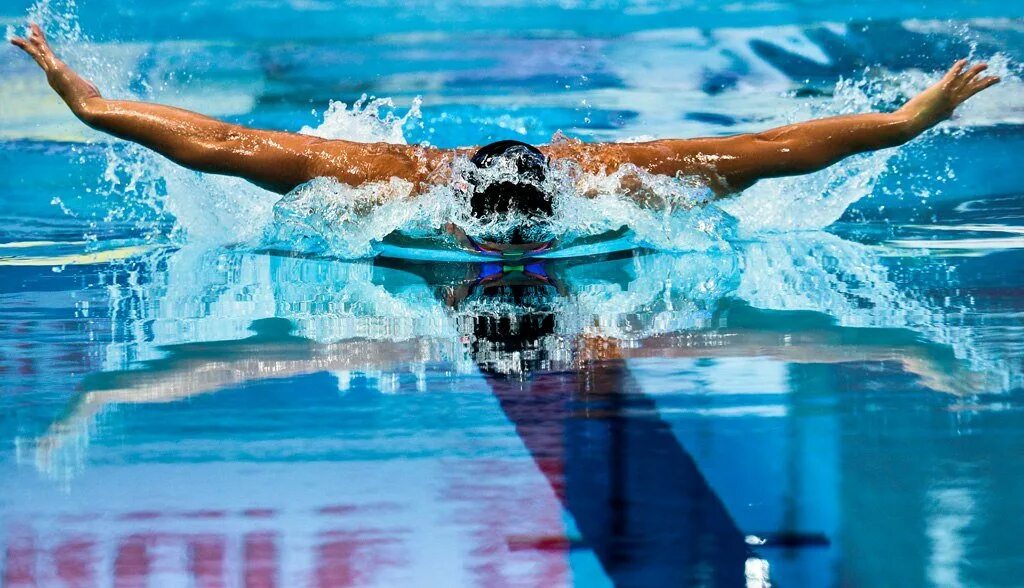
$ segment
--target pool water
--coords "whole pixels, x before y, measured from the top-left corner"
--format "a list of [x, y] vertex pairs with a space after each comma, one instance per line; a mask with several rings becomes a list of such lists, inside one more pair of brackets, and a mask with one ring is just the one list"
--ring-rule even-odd
[[[890, 106], [962, 54], [989, 59], [1007, 80], [967, 106], [959, 118], [905, 147], [805, 178], [764, 182], [736, 200], [696, 212], [624, 220], [639, 235], [636, 249], [503, 268], [500, 280], [482, 263], [356, 256], [353, 250], [263, 247], [249, 235], [282, 221], [276, 198], [238, 183], [186, 173], [123, 145], [106, 143], [69, 116], [22, 54], [0, 51], [0, 586], [769, 586], [994, 586], [1019, 584], [1024, 432], [1024, 116], [1019, 63], [1024, 54], [1024, 6], [1009, 2], [606, 2], [593, 6], [571, 2], [188, 2], [4, 3], [0, 24], [19, 25], [31, 9], [50, 28], [60, 52], [96, 77], [107, 94], [153, 98], [245, 124], [359, 139], [467, 145], [508, 138], [544, 143], [559, 133], [594, 141], [739, 133], [809, 116]], [[348, 218], [331, 238], [366, 244], [411, 218], [392, 213]], [[590, 215], [622, 213], [609, 199]]]

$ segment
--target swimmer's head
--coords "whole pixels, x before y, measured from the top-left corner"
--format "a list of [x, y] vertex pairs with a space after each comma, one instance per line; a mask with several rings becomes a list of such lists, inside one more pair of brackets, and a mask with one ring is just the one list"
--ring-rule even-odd
[[[541, 187], [547, 175], [548, 164], [545, 157], [536, 147], [519, 141], [503, 140], [482, 147], [469, 159], [479, 170], [504, 169], [510, 173], [506, 176], [492, 177], [484, 174], [472, 175], [469, 179], [473, 189], [470, 200], [472, 214], [477, 218], [486, 219], [503, 214], [516, 213], [534, 221], [545, 219], [553, 214], [551, 196]], [[511, 233], [506, 242], [510, 244], [525, 244], [529, 242], [519, 228]]]

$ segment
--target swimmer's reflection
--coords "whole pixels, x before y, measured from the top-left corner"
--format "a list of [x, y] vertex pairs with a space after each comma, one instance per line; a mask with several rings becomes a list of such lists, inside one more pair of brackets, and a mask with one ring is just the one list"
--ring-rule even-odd
[[[431, 362], [448, 361], [462, 353], [485, 373], [527, 379], [556, 371], [606, 369], [609, 362], [646, 357], [767, 357], [791, 363], [895, 362], [931, 389], [957, 394], [973, 392], [979, 376], [964, 369], [947, 347], [922, 341], [919, 334], [905, 329], [851, 328], [836, 325], [830, 317], [812, 312], [762, 311], [729, 297], [713, 301], [708, 325], [629, 339], [627, 346], [596, 321], [575, 333], [558, 331], [557, 325], [564, 319], [569, 300], [586, 295], [586, 288], [574, 292], [568, 275], [604, 276], [628, 288], [631, 276], [602, 267], [600, 272], [588, 272], [588, 263], [566, 261], [517, 265], [475, 264], [401, 265], [381, 258], [377, 265], [417, 274], [431, 285], [437, 299], [447, 308], [462, 337], [457, 341], [445, 336], [396, 339], [373, 337], [322, 343], [295, 335], [289, 319], [270, 318], [253, 321], [251, 338], [179, 344], [164, 347], [165, 356], [130, 370], [99, 373], [86, 378], [73, 406], [39, 440], [37, 457], [41, 466], [49, 462], [51, 453], [73, 436], [89, 434], [89, 421], [106, 407], [121, 404], [172, 402], [254, 381], [298, 376], [327, 371], [398, 370]], [[618, 261], [629, 263], [627, 254]]]
[[[560, 329], [572, 297], [585, 296], [586, 289], [575, 289], [571, 276], [584, 274], [629, 284], [628, 271], [589, 271], [585, 263], [406, 266], [379, 260], [377, 265], [421, 276], [456, 324], [460, 337], [364, 338], [322, 343], [295, 335], [292, 322], [279, 317], [253, 321], [251, 338], [167, 346], [165, 357], [126, 371], [99, 373], [87, 378], [75, 405], [38, 440], [37, 465], [46, 469], [63, 444], [88, 433], [92, 417], [112, 405], [173, 402], [257, 381], [329, 371], [397, 371], [462, 355], [477, 366], [564, 507], [572, 514], [585, 544], [619, 585], [689, 585], [713, 580], [714, 584], [741, 583], [749, 549], [740, 531], [689, 455], [630, 374], [626, 360], [644, 357], [770, 357], [791, 363], [898, 362], [934, 389], [958, 393], [966, 380], [948, 349], [922, 342], [917, 335], [907, 330], [839, 327], [828, 316], [807, 312], [760, 311], [731, 298], [714, 299], [706, 325], [624, 340], [595, 322], [578, 331]], [[759, 535], [784, 545], [820, 540], [802, 530], [757, 530]]]

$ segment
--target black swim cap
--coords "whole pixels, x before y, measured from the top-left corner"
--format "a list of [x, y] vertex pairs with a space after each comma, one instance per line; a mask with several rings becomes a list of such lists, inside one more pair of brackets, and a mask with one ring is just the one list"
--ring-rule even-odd
[[[501, 162], [512, 161], [521, 181], [506, 181], [490, 182], [471, 177], [474, 188], [470, 203], [473, 215], [478, 218], [487, 218], [495, 215], [515, 212], [539, 219], [553, 215], [551, 198], [538, 186], [546, 179], [547, 161], [543, 154], [534, 146], [516, 140], [503, 140], [483, 146], [469, 159], [477, 168], [484, 169], [493, 167]], [[528, 242], [517, 228], [511, 236], [509, 242], [514, 244]]]

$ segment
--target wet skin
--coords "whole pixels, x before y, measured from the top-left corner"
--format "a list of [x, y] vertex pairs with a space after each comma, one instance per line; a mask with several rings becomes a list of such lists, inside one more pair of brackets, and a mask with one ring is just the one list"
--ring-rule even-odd
[[[182, 109], [149, 103], [105, 99], [96, 87], [62, 62], [50, 48], [41, 29], [33, 23], [27, 38], [15, 37], [10, 41], [31, 56], [45, 73], [49, 83], [77, 117], [92, 128], [154, 150], [178, 164], [197, 171], [239, 177], [268, 190], [283, 194], [316, 177], [329, 177], [352, 186], [401, 179], [413, 184], [413, 196], [451, 181], [451, 165], [456, 156], [472, 154], [476, 148], [444, 149], [423, 146], [331, 140], [285, 132], [253, 129], [224, 122]], [[793, 124], [761, 132], [714, 138], [665, 139], [636, 143], [585, 143], [574, 139], [539, 148], [552, 161], [573, 160], [585, 174], [612, 173], [627, 163], [652, 174], [693, 176], [710, 186], [719, 198], [741, 192], [761, 179], [813, 173], [855, 154], [902, 145], [951, 116], [955, 108], [974, 95], [999, 82], [999, 77], [983, 75], [985, 63], [968, 66], [967, 60], [960, 60], [936, 83], [893, 112], [837, 116]], [[500, 251], [510, 247], [499, 243], [483, 243], [485, 247]], [[539, 244], [529, 244], [510, 248], [528, 250]], [[625, 193], [632, 191], [627, 179], [622, 187]]]

